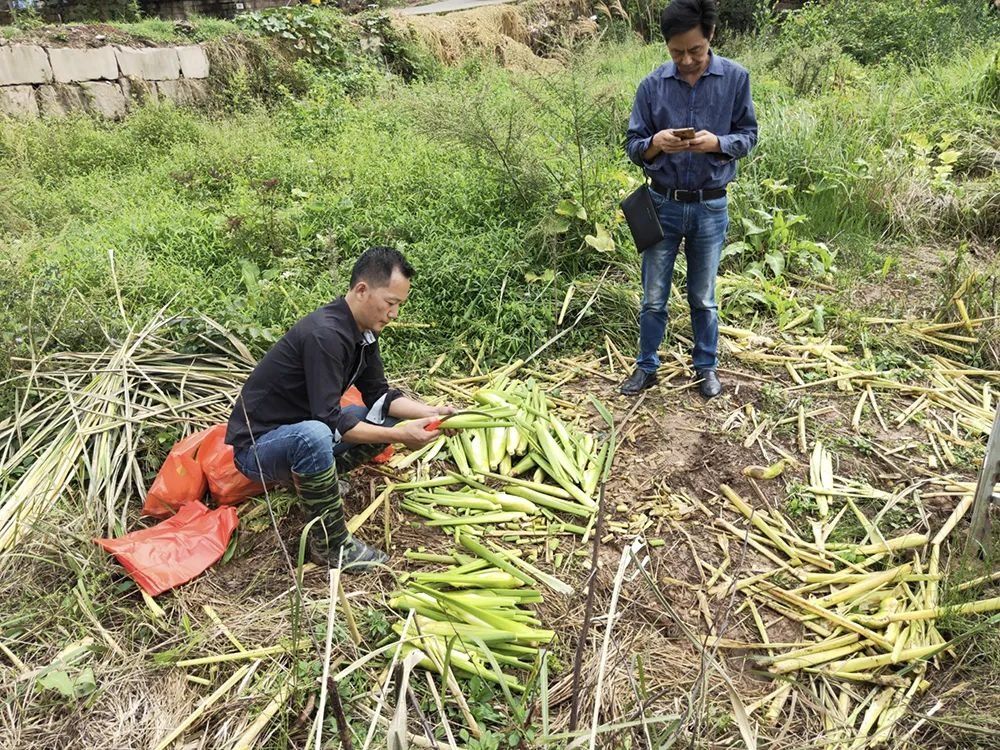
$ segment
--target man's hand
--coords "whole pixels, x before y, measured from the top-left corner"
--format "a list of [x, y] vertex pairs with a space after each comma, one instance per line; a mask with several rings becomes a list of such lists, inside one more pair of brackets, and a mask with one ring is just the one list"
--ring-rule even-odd
[[690, 142], [679, 138], [674, 135], [671, 129], [664, 129], [656, 133], [651, 140], [650, 149], [646, 152], [652, 151], [654, 155], [662, 152], [669, 153], [675, 153], [682, 152], [687, 150], [686, 144]]
[[683, 142], [685, 146], [684, 150], [702, 153], [720, 153], [721, 149], [718, 137], [712, 133], [706, 130], [701, 130], [696, 133], [694, 138]]
[[442, 405], [440, 406], [431, 407], [436, 415], [447, 416], [457, 413], [457, 409], [452, 406]]
[[426, 429], [428, 425], [439, 420], [439, 416], [432, 416], [407, 421], [396, 426], [397, 436], [397, 441], [402, 443], [411, 450], [416, 450], [432, 442], [441, 435], [441, 430], [437, 428], [430, 430]]

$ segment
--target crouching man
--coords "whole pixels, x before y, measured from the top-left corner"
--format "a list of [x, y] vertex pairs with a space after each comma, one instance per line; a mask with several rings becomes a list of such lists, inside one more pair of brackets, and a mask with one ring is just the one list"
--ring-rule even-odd
[[[401, 253], [390, 248], [374, 247], [365, 251], [354, 265], [348, 293], [299, 320], [263, 357], [245, 383], [228, 423], [226, 442], [233, 446], [236, 466], [245, 476], [268, 486], [292, 483], [310, 519], [316, 519], [309, 532], [309, 556], [317, 563], [358, 570], [386, 562], [388, 555], [351, 536], [346, 527], [338, 471], [346, 472], [377, 455], [390, 443], [401, 443], [414, 450], [439, 437], [439, 429], [427, 429], [432, 420], [455, 411], [450, 407], [433, 407], [405, 396], [388, 386], [378, 346], [378, 333], [397, 316], [409, 293], [414, 270]], [[365, 405], [341, 408], [341, 397], [352, 384], [361, 392]]]

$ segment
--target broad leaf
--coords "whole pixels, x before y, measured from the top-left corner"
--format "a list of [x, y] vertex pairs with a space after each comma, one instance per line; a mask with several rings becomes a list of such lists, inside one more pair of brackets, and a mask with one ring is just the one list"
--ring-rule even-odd
[[952, 149], [944, 151], [938, 155], [938, 159], [942, 164], [949, 165], [954, 164], [960, 156], [960, 152]]
[[773, 273], [775, 278], [780, 278], [784, 272], [785, 266], [785, 258], [779, 251], [765, 254], [765, 261]]
[[818, 334], [823, 334], [825, 331], [825, 307], [821, 304], [815, 304], [813, 312], [813, 325], [814, 331]]
[[569, 230], [571, 223], [570, 219], [562, 215], [554, 214], [547, 217], [543, 224], [543, 230], [548, 234], [562, 234]]
[[96, 680], [91, 667], [87, 667], [72, 676], [67, 670], [59, 669], [50, 670], [40, 677], [37, 682], [40, 689], [55, 691], [69, 699], [85, 697], [96, 690]]
[[573, 199], [563, 199], [557, 205], [555, 209], [555, 213], [564, 216], [572, 218], [577, 218], [584, 221], [588, 219], [586, 210], [583, 206]]
[[749, 250], [752, 250], [752, 246], [748, 243], [743, 241], [739, 241], [728, 244], [723, 250], [720, 257], [720, 262], [730, 257], [737, 256]]
[[525, 273], [524, 277], [526, 282], [531, 283], [540, 281], [548, 283], [554, 281], [555, 273], [553, 269], [548, 269], [540, 275], [529, 272]]
[[613, 239], [606, 229], [601, 224], [596, 224], [596, 235], [585, 235], [585, 242], [600, 252], [605, 253], [613, 252], [615, 248], [615, 244]]

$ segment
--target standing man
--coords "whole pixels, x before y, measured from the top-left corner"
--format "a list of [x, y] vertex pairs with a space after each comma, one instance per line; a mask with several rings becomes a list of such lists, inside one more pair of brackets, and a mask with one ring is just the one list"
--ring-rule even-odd
[[[409, 293], [414, 270], [399, 251], [384, 247], [366, 249], [353, 267], [348, 293], [301, 319], [271, 348], [250, 375], [229, 419], [226, 442], [234, 447], [235, 465], [246, 477], [269, 486], [291, 482], [313, 523], [308, 534], [310, 557], [319, 564], [356, 570], [387, 562], [388, 556], [353, 537], [346, 529], [338, 470], [347, 471], [380, 453], [387, 444], [399, 442], [414, 450], [438, 438], [441, 430], [428, 428], [431, 422], [454, 411], [452, 407], [432, 407], [405, 396], [387, 385], [378, 345], [378, 334], [397, 316]], [[352, 384], [360, 390], [365, 406], [341, 407], [341, 397]]]
[[687, 289], [694, 337], [693, 364], [702, 397], [713, 398], [723, 390], [717, 372], [718, 315], [714, 285], [729, 221], [726, 187], [736, 174], [736, 160], [747, 155], [757, 141], [757, 124], [751, 97], [748, 71], [736, 63], [713, 53], [710, 48], [717, 20], [716, 0], [673, 0], [661, 13], [661, 28], [671, 59], [641, 81], [636, 94], [626, 138], [626, 154], [650, 177], [652, 197], [665, 238], [642, 253], [643, 298], [639, 321], [640, 336], [636, 370], [621, 386], [621, 393], [631, 396], [657, 383], [658, 350], [665, 333], [674, 264], [682, 239], [687, 260]]

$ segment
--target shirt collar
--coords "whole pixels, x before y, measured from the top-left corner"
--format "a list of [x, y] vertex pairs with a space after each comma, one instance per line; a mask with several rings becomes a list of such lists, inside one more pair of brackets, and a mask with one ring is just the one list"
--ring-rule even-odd
[[340, 309], [350, 323], [351, 334], [355, 344], [369, 345], [375, 342], [377, 337], [371, 330], [361, 330], [357, 323], [349, 306], [344, 296], [338, 298], [332, 303], [333, 307]]
[[[712, 75], [724, 76], [724, 67], [721, 59], [710, 50], [710, 60], [708, 66], [701, 76]], [[672, 77], [682, 81], [681, 76], [678, 75], [676, 65], [673, 61], [669, 61], [662, 67], [662, 76], [666, 78]]]

